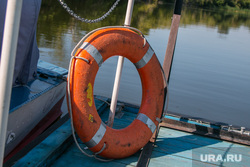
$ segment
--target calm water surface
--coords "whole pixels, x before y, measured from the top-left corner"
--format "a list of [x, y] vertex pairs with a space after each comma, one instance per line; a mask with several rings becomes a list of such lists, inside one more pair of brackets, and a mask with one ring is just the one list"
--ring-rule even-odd
[[[195, 118], [209, 120], [213, 122], [246, 127], [250, 128], [250, 17], [250, 12], [246, 13], [204, 10], [184, 7], [182, 15], [171, 73], [169, 85], [169, 112], [181, 115], [185, 115]], [[108, 18], [100, 23], [92, 24], [81, 23], [70, 16], [64, 11], [57, 1], [44, 1], [41, 10], [39, 19], [37, 36], [41, 59], [68, 69], [68, 67], [71, 51], [81, 38], [90, 31], [96, 28], [112, 25], [122, 25], [124, 21], [127, 1], [123, 0]], [[145, 35], [147, 39], [156, 53], [161, 63], [163, 62], [167, 45], [173, 10], [173, 4], [160, 4], [136, 2], [133, 13], [132, 26], [141, 30]], [[136, 104], [140, 104], [141, 98], [141, 88], [139, 76], [133, 64], [126, 60], [124, 66], [119, 95], [119, 99], [128, 102]], [[117, 61], [117, 55], [107, 60], [100, 69], [97, 76], [93, 93], [104, 96], [111, 97]], [[100, 17], [112, 4], [112, 2], [97, 1], [91, 1], [83, 2], [74, 0], [68, 5], [83, 17], [90, 18]]]

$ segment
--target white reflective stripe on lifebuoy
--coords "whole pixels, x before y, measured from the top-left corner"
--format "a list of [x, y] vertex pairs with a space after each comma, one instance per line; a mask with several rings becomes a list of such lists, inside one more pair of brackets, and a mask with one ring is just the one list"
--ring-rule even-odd
[[89, 148], [91, 148], [97, 145], [102, 139], [106, 131], [106, 126], [102, 121], [98, 130], [94, 136], [93, 135], [92, 139], [85, 143], [84, 144]]
[[151, 131], [153, 134], [156, 128], [156, 125], [154, 123], [147, 115], [140, 113], [139, 113], [136, 119], [140, 120], [141, 121], [148, 126], [148, 127]]
[[153, 49], [149, 46], [149, 47], [146, 53], [142, 58], [142, 59], [140, 60], [136, 63], [133, 64], [135, 65], [137, 69], [139, 69], [143, 67], [149, 62], [152, 57], [154, 53]]
[[98, 65], [100, 67], [103, 61], [103, 60], [102, 56], [99, 52], [94, 46], [87, 42], [84, 42], [81, 46], [80, 48], [87, 51], [90, 55], [94, 58]]

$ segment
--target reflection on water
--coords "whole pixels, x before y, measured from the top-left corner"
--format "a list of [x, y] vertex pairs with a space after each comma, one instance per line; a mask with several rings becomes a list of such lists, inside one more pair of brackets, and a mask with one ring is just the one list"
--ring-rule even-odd
[[[170, 79], [169, 88], [170, 98], [169, 111], [180, 114], [202, 119], [207, 119], [216, 122], [220, 122], [242, 126], [250, 127], [250, 123], [248, 119], [250, 115], [250, 104], [249, 100], [250, 96], [250, 49], [249, 45], [250, 41], [250, 13], [246, 14], [221, 11], [211, 11], [184, 7], [182, 13], [181, 23], [178, 36]], [[74, 19], [61, 7], [57, 1], [51, 0], [43, 1], [39, 19], [37, 37], [42, 59], [66, 68], [68, 67], [71, 51], [79, 40], [88, 32], [96, 28], [113, 25], [122, 25], [124, 21], [127, 1], [121, 1], [117, 7], [109, 17], [100, 23], [92, 24], [82, 23]], [[160, 4], [154, 3], [136, 2], [134, 8], [131, 26], [138, 28], [145, 34], [147, 39], [155, 51], [161, 63], [163, 62], [169, 34], [169, 30], [173, 11], [173, 4]], [[139, 76], [133, 64], [126, 60], [125, 62], [119, 95], [119, 99], [129, 102], [139, 104], [141, 97], [141, 89]], [[100, 69], [95, 84], [95, 94], [111, 97], [114, 77], [116, 67], [117, 57], [112, 57], [105, 62]], [[113, 2], [102, 0], [95, 1], [91, 0], [85, 1], [75, 0], [67, 2], [72, 9], [81, 16], [90, 19], [99, 17], [109, 9]]]

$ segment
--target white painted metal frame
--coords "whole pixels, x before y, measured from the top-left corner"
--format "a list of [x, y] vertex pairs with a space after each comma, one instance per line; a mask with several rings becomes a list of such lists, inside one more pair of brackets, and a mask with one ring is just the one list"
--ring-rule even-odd
[[19, 29], [21, 14], [22, 4], [23, 0], [8, 0], [6, 13], [3, 40], [1, 56], [0, 77], [1, 84], [0, 85], [0, 131], [0, 165], [2, 166], [3, 162], [5, 145], [6, 139], [6, 135], [8, 119], [9, 110], [10, 102], [12, 87], [14, 69], [16, 54], [17, 43], [18, 37]]
[[[118, 96], [120, 83], [121, 75], [124, 61], [124, 57], [120, 56], [119, 55], [117, 66], [115, 79], [114, 84], [112, 96], [111, 101], [109, 117], [108, 122], [108, 126], [111, 127], [113, 126], [113, 124], [116, 108]], [[124, 25], [126, 26], [130, 26], [131, 22], [132, 15], [134, 3], [134, 0], [128, 0], [128, 2], [126, 14]]]

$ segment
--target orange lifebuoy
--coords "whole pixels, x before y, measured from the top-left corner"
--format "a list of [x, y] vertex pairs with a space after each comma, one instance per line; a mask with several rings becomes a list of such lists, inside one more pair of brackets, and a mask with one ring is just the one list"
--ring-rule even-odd
[[[92, 152], [99, 152], [103, 147], [105, 142], [106, 148], [98, 155], [108, 158], [123, 158], [131, 155], [135, 153], [140, 149], [148, 142], [159, 123], [158, 121], [161, 117], [164, 104], [164, 82], [160, 64], [154, 52], [148, 43], [144, 43], [144, 38], [135, 32], [126, 28], [106, 28], [108, 29], [99, 30], [88, 37], [77, 52], [75, 56], [87, 59], [89, 63], [79, 59], [74, 59], [70, 68], [70, 78], [67, 79], [70, 83], [70, 88], [72, 112], [75, 130], [80, 138], [89, 148]], [[110, 57], [115, 55], [120, 55], [125, 57], [131, 61], [136, 67], [140, 76], [142, 85], [142, 100], [138, 115], [134, 121], [126, 128], [117, 130], [109, 127], [104, 124], [98, 114], [94, 103], [93, 90], [94, 81], [100, 65]]]

